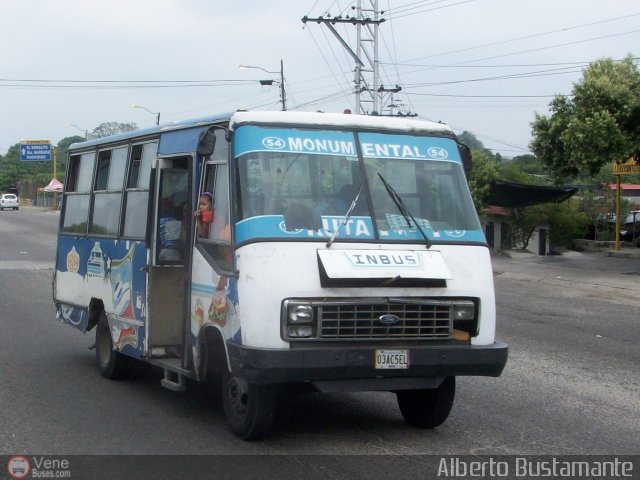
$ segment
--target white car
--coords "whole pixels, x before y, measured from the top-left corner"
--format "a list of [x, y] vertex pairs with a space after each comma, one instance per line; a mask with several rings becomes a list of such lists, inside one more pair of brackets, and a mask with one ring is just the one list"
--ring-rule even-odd
[[18, 198], [15, 194], [6, 193], [4, 194], [0, 194], [0, 210], [8, 209], [19, 210]]

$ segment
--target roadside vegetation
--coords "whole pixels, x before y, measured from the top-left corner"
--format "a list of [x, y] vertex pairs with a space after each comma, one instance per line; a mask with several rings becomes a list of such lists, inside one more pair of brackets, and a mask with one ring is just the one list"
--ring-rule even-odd
[[[536, 114], [531, 126], [533, 138], [530, 147], [535, 155], [522, 155], [507, 161], [485, 149], [477, 139], [473, 138], [474, 169], [468, 179], [480, 215], [488, 206], [489, 183], [495, 178], [530, 185], [569, 186], [578, 187], [575, 197], [559, 204], [545, 204], [511, 210], [513, 243], [526, 248], [536, 225], [546, 223], [550, 225], [551, 243], [556, 246], [570, 246], [573, 238], [590, 238], [596, 240], [615, 240], [615, 192], [608, 186], [617, 182], [613, 172], [613, 163], [635, 157], [640, 162], [640, 73], [631, 55], [619, 63], [609, 58], [594, 61], [584, 72], [582, 79], [574, 85], [571, 96], [556, 96], [549, 104], [550, 115]], [[621, 206], [621, 218], [625, 218], [633, 205], [624, 199]], [[640, 175], [624, 175], [623, 183], [640, 183]], [[465, 132], [467, 138], [472, 135]]]
[[[609, 186], [617, 181], [613, 173], [613, 163], [634, 158], [640, 163], [640, 73], [631, 54], [625, 60], [617, 62], [610, 58], [597, 60], [586, 68], [580, 81], [575, 83], [570, 96], [556, 96], [549, 104], [549, 115], [536, 113], [531, 125], [533, 139], [530, 146], [533, 154], [506, 159], [488, 150], [472, 133], [464, 132], [458, 137], [472, 149], [474, 167], [468, 178], [473, 198], [481, 216], [489, 205], [490, 181], [497, 179], [532, 185], [575, 186], [579, 192], [572, 198], [559, 204], [545, 204], [511, 210], [513, 244], [526, 248], [537, 224], [549, 223], [552, 245], [569, 247], [573, 238], [589, 238], [597, 240], [613, 240], [615, 236], [612, 214], [615, 210], [615, 193]], [[53, 162], [20, 162], [19, 142], [4, 155], [0, 155], [0, 192], [15, 188], [24, 196], [32, 196], [38, 187], [46, 185], [53, 176]], [[131, 123], [106, 122], [99, 125], [86, 136], [90, 139], [135, 130], [138, 125]], [[84, 137], [72, 136], [61, 139], [57, 145], [57, 178], [63, 182], [68, 146], [75, 142], [83, 141]], [[624, 175], [623, 183], [640, 183], [640, 175]], [[633, 205], [623, 200], [620, 218], [625, 218]]]
[[[0, 155], [0, 192], [7, 191], [16, 187], [21, 196], [32, 198], [37, 188], [46, 186], [53, 177], [53, 162], [20, 162], [20, 143], [15, 143], [4, 155]], [[135, 130], [139, 127], [134, 123], [105, 122], [99, 125], [92, 131], [87, 133], [87, 139], [92, 139]], [[71, 144], [85, 140], [84, 136], [70, 136], [62, 139], [55, 145], [57, 157], [57, 179], [63, 183], [66, 169], [67, 151]]]

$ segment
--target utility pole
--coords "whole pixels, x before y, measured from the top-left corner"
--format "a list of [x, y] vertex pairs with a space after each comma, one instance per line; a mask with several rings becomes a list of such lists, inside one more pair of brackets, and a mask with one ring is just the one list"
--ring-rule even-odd
[[[379, 71], [378, 42], [378, 35], [379, 25], [386, 20], [380, 17], [383, 13], [378, 10], [378, 0], [358, 0], [356, 6], [351, 8], [355, 10], [355, 17], [324, 17], [310, 18], [306, 16], [302, 18], [302, 23], [313, 22], [325, 25], [338, 40], [355, 62], [355, 95], [356, 113], [380, 115], [385, 107], [383, 103], [383, 96], [386, 90], [381, 91]], [[333, 27], [338, 23], [348, 23], [356, 26], [357, 44], [355, 52]], [[363, 1], [370, 3], [368, 8], [363, 8]]]
[[281, 95], [282, 111], [286, 111], [286, 95], [285, 91], [284, 76], [283, 61], [281, 58], [280, 63], [280, 91]]
[[[53, 153], [52, 151], [53, 157], [53, 178], [57, 180], [57, 148], [58, 147], [54, 146], [52, 147]], [[58, 192], [53, 191], [53, 206], [56, 211], [58, 208]]]

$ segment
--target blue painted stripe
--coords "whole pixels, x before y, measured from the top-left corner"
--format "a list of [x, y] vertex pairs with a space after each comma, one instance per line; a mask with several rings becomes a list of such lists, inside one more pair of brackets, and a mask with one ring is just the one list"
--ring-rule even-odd
[[192, 287], [191, 290], [192, 294], [200, 293], [203, 294], [212, 294], [216, 291], [213, 285], [202, 284], [196, 283], [192, 283]]

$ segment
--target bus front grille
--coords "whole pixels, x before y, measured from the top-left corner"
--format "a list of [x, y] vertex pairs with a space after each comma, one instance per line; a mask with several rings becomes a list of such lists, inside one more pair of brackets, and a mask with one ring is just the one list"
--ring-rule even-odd
[[405, 338], [428, 339], [446, 339], [451, 337], [453, 328], [452, 312], [453, 308], [450, 302], [429, 302], [427, 303], [386, 303], [364, 304], [353, 303], [349, 304], [325, 304], [318, 307], [318, 317], [319, 337], [323, 339], [390, 339]]

